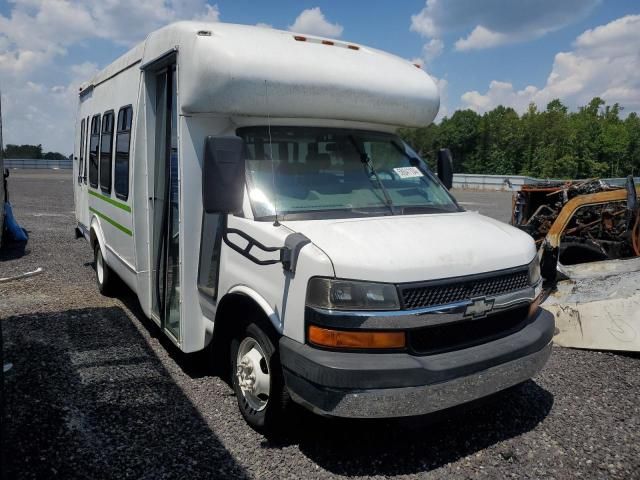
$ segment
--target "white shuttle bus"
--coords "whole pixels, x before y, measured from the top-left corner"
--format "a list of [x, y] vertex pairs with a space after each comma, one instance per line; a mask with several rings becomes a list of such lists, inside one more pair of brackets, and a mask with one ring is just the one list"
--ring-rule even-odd
[[395, 133], [399, 127], [422, 127], [432, 122], [439, 108], [438, 89], [428, 74], [404, 59], [362, 45], [264, 28], [216, 23], [179, 22], [159, 30], [96, 75], [80, 89], [74, 167], [77, 231], [94, 249], [99, 290], [105, 294], [118, 278], [136, 292], [143, 310], [184, 353], [210, 349], [212, 362], [227, 367], [242, 415], [253, 428], [264, 431], [279, 426], [290, 400], [322, 415], [344, 417], [392, 417], [425, 414], [483, 397], [531, 378], [548, 360], [554, 328], [553, 316], [538, 308], [541, 280], [534, 242], [528, 235], [511, 226], [462, 209], [448, 191], [452, 177], [450, 157], [441, 155], [437, 176]]

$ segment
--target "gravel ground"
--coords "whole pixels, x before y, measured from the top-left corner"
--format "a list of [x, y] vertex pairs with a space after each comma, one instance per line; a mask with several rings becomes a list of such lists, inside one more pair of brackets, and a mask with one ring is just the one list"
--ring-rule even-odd
[[[0, 256], [0, 277], [44, 267], [43, 275], [0, 286], [0, 314], [4, 336], [5, 358], [15, 365], [5, 378], [6, 407], [5, 456], [6, 478], [204, 478], [227, 477], [268, 478], [388, 477], [409, 478], [640, 478], [640, 356], [571, 350], [556, 347], [548, 366], [533, 380], [471, 408], [460, 408], [442, 415], [394, 421], [326, 421], [301, 411], [294, 412], [287, 433], [267, 440], [247, 427], [238, 412], [232, 390], [203, 365], [202, 356], [188, 356], [178, 352], [142, 314], [133, 293], [124, 290], [115, 298], [101, 297], [96, 288], [89, 244], [73, 237], [73, 198], [70, 173], [63, 172], [11, 172], [10, 189], [16, 215], [31, 237], [26, 252], [7, 252]], [[460, 198], [468, 209], [478, 209], [504, 219], [509, 215], [509, 193], [461, 192]]]

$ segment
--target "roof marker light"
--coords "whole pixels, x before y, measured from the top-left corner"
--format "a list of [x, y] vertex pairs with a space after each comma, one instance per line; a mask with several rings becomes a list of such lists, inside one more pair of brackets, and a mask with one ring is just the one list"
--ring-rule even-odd
[[307, 39], [306, 37], [298, 35], [294, 36], [294, 38], [296, 41], [306, 41]]
[[353, 45], [348, 45], [347, 47], [350, 49], [355, 50], [359, 50], [360, 48], [359, 46]]
[[199, 36], [211, 36], [213, 32], [205, 30], [201, 30], [197, 32], [198, 37]]
[[413, 65], [417, 68], [421, 69], [422, 68], [420, 64], [418, 63], [414, 63]]
[[321, 44], [332, 46], [336, 44], [332, 41], [326, 40], [322, 40]]

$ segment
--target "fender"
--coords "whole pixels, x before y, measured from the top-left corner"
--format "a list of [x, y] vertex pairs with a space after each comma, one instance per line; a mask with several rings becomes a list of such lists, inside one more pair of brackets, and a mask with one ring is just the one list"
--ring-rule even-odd
[[283, 325], [279, 316], [267, 301], [261, 295], [251, 288], [245, 285], [237, 285], [228, 290], [227, 294], [231, 294], [235, 293], [247, 296], [256, 302], [256, 303], [263, 311], [279, 334], [283, 334]]
[[[106, 244], [102, 230], [100, 222], [96, 215], [92, 215], [90, 222], [90, 227], [89, 232], [93, 231], [100, 247], [103, 257], [108, 264], [107, 257], [109, 256], [109, 252], [107, 251]], [[93, 246], [92, 244], [92, 248], [96, 248]]]

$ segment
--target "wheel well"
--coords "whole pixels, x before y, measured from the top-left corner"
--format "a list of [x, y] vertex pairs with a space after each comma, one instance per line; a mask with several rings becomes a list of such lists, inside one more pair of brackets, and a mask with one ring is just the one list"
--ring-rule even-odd
[[97, 236], [94, 228], [91, 228], [90, 231], [90, 245], [93, 251], [94, 249], [95, 251], [95, 246], [98, 240], [97, 241]]
[[231, 293], [222, 298], [216, 312], [213, 337], [210, 345], [212, 353], [213, 363], [215, 373], [228, 382], [230, 371], [230, 365], [229, 358], [231, 341], [234, 335], [241, 328], [249, 321], [257, 322], [265, 333], [277, 342], [279, 335], [263, 310], [253, 299], [246, 295], [238, 293]]

